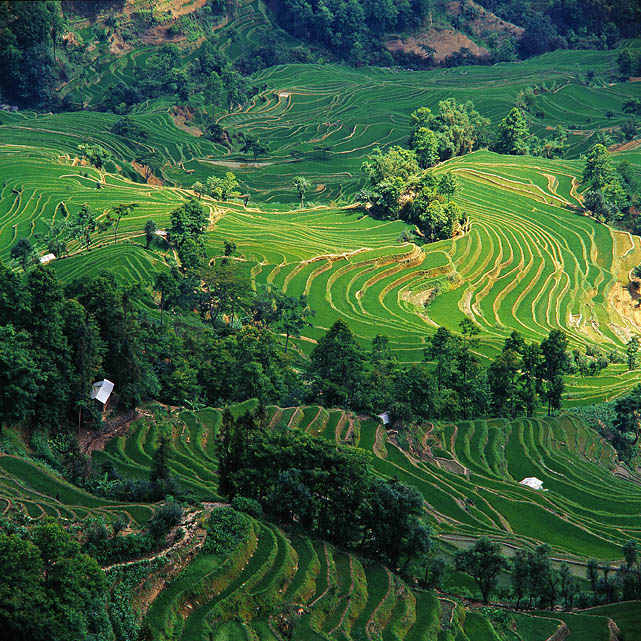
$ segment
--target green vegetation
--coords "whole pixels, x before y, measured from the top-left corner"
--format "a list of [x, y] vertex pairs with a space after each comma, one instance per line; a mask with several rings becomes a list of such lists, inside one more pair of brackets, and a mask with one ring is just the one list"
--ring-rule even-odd
[[[12, 581], [0, 607], [0, 633], [15, 639], [87, 638], [96, 641], [222, 640], [537, 641], [569, 628], [570, 639], [607, 639], [616, 624], [629, 637], [637, 634], [641, 578], [639, 463], [641, 390], [638, 371], [641, 178], [637, 119], [641, 111], [639, 42], [631, 39], [636, 12], [623, 2], [579, 4], [487, 0], [481, 3], [515, 23], [503, 24], [473, 2], [190, 0], [18, 3], [0, 1], [0, 139], [0, 541], [0, 564]], [[455, 51], [444, 57], [430, 47], [431, 38], [451, 26], [488, 52]], [[105, 379], [116, 384], [106, 406], [91, 398], [92, 383]], [[520, 484], [527, 476], [542, 480], [543, 491]], [[485, 601], [481, 609], [464, 604], [463, 597]]]

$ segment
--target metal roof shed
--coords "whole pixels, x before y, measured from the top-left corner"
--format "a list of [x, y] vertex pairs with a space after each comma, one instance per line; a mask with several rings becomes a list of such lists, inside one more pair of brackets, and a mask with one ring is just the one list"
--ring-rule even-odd
[[114, 383], [106, 379], [102, 380], [93, 384], [93, 388], [91, 392], [91, 399], [97, 400], [104, 405], [108, 400], [112, 392], [114, 387]]

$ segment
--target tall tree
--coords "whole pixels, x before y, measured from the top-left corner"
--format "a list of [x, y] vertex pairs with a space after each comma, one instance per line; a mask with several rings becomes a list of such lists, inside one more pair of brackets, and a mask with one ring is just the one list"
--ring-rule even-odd
[[500, 123], [497, 128], [497, 138], [494, 147], [494, 151], [502, 154], [523, 155], [528, 153], [528, 141], [530, 134], [525, 118], [521, 110], [515, 106]]
[[302, 210], [304, 203], [304, 199], [306, 191], [311, 188], [311, 183], [303, 176], [296, 176], [293, 181], [293, 184], [297, 191], [298, 195], [300, 199], [300, 206]]
[[91, 209], [87, 203], [84, 203], [72, 219], [72, 232], [74, 237], [80, 240], [85, 246], [86, 250], [89, 250], [92, 235], [98, 227], [97, 219], [95, 214]]
[[27, 267], [33, 262], [34, 256], [34, 249], [29, 239], [24, 237], [19, 239], [11, 249], [10, 254], [11, 258], [19, 263], [23, 270], [26, 271]]
[[284, 332], [286, 337], [285, 348], [285, 352], [287, 352], [289, 339], [293, 337], [298, 338], [303, 328], [311, 325], [308, 319], [315, 313], [310, 309], [305, 296], [298, 297], [283, 296], [277, 303], [279, 317], [276, 326]]
[[634, 334], [630, 339], [626, 345], [626, 354], [628, 369], [630, 370], [635, 369], [638, 365], [639, 338]]
[[130, 215], [138, 205], [137, 203], [131, 203], [129, 204], [120, 204], [113, 208], [111, 212], [107, 216], [108, 223], [112, 226], [114, 233], [114, 242], [117, 242], [118, 238], [117, 236], [120, 223], [123, 218]]
[[568, 344], [567, 336], [561, 330], [551, 330], [547, 338], [542, 341], [540, 348], [542, 356], [540, 367], [540, 377], [543, 381], [543, 395], [548, 403], [548, 415], [551, 415], [551, 411], [560, 409], [562, 395], [564, 391], [564, 384], [562, 376], [568, 372], [569, 366], [569, 358], [567, 350]]
[[251, 153], [256, 163], [258, 156], [265, 155], [268, 151], [268, 147], [264, 144], [257, 138], [253, 136], [245, 136], [243, 144], [241, 148], [241, 153]]
[[501, 553], [500, 544], [492, 541], [485, 537], [481, 537], [470, 549], [458, 551], [455, 556], [455, 563], [456, 569], [465, 572], [474, 578], [481, 592], [484, 604], [488, 604], [491, 594], [498, 585], [498, 578], [500, 574], [508, 565], [507, 560]]
[[317, 399], [327, 406], [357, 407], [362, 399], [364, 379], [364, 358], [351, 330], [343, 320], [339, 318], [318, 342], [311, 354], [309, 368], [312, 392]]
[[9, 425], [21, 423], [33, 415], [39, 392], [42, 388], [43, 380], [42, 374], [32, 355], [32, 347], [29, 335], [24, 331], [17, 332], [11, 324], [0, 328], [0, 434], [5, 425]]
[[145, 224], [144, 230], [146, 239], [146, 247], [148, 250], [155, 236], [157, 229], [156, 222], [149, 218]]

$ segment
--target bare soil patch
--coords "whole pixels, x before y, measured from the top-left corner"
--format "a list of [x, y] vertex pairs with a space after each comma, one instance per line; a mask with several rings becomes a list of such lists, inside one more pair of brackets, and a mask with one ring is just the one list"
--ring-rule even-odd
[[146, 177], [146, 182], [151, 185], [161, 186], [164, 184], [163, 181], [152, 173], [147, 177], [147, 173], [148, 169], [146, 166], [136, 162], [137, 161], [132, 161], [131, 164], [135, 171], [144, 178]]
[[171, 115], [176, 127], [194, 136], [200, 137], [204, 134], [201, 129], [193, 125], [186, 124], [194, 119], [194, 113], [190, 108], [186, 107], [174, 106]]
[[386, 46], [389, 51], [402, 51], [406, 53], [412, 53], [423, 58], [428, 58], [428, 54], [420, 45], [425, 45], [435, 50], [434, 58], [438, 63], [462, 48], [468, 48], [474, 56], [483, 57], [488, 55], [488, 50], [477, 45], [466, 35], [453, 29], [444, 29], [436, 27], [435, 27], [402, 40], [398, 38], [387, 41]]
[[641, 138], [622, 143], [613, 145], [608, 148], [610, 152], [619, 152], [628, 151], [632, 150], [641, 145]]

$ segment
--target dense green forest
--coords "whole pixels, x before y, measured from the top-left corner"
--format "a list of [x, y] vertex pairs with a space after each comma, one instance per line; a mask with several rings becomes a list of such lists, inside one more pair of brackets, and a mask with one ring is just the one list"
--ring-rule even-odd
[[0, 475], [0, 637], [15, 640], [185, 641], [542, 641], [554, 638], [631, 641], [641, 632], [641, 310], [641, 82], [640, 8], [632, 0], [563, 2], [402, 0], [119, 0], [0, 2]]

